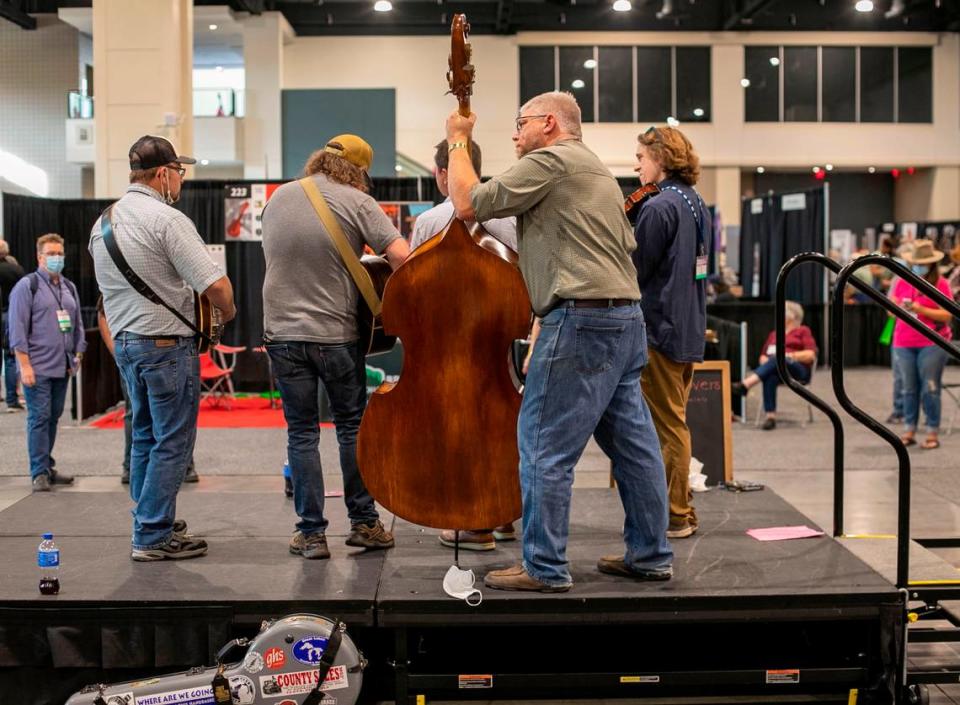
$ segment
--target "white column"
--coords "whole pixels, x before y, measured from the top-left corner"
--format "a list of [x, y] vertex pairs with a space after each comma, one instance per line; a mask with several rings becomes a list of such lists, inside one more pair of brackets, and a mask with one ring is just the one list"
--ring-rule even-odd
[[98, 199], [122, 196], [128, 182], [129, 165], [128, 148], [143, 134], [162, 135], [173, 141], [181, 153], [190, 155], [193, 147], [192, 104], [193, 7], [192, 0], [93, 0], [93, 11], [96, 155], [95, 170], [95, 194]]
[[243, 20], [244, 60], [245, 78], [244, 157], [244, 177], [248, 179], [278, 179], [282, 177], [281, 105], [281, 90], [283, 83], [283, 47], [285, 39], [293, 35], [292, 30], [280, 12], [266, 12], [258, 16], [251, 16]]
[[716, 208], [720, 211], [723, 226], [740, 225], [741, 207], [741, 172], [739, 167], [723, 167], [714, 169], [715, 179], [714, 187]]

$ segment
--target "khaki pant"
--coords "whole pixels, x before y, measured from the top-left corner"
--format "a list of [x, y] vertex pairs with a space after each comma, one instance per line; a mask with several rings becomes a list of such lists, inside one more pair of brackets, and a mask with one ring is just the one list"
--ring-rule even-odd
[[675, 362], [650, 347], [648, 365], [643, 370], [641, 380], [643, 394], [652, 415], [660, 442], [666, 474], [670, 507], [670, 521], [672, 526], [685, 520], [695, 526], [699, 523], [692, 502], [692, 493], [689, 486], [689, 468], [691, 457], [691, 436], [686, 421], [686, 407], [693, 379], [693, 363]]

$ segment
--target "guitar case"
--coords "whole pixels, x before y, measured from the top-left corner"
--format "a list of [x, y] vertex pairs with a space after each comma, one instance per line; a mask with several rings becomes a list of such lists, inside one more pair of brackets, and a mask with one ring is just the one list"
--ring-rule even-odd
[[[354, 705], [360, 693], [366, 661], [346, 632], [344, 625], [315, 615], [299, 614], [264, 623], [258, 635], [250, 641], [242, 639], [227, 643], [218, 656], [218, 666], [193, 668], [183, 672], [116, 684], [99, 684], [87, 686], [67, 700], [67, 705], [213, 705], [230, 702], [234, 705], [302, 705], [308, 701], [317, 705]], [[226, 655], [236, 647], [246, 646], [246, 650], [241, 660], [222, 666], [222, 675], [229, 687], [229, 700], [215, 698], [214, 681]], [[322, 684], [317, 689], [320, 673], [326, 668], [327, 672]]]

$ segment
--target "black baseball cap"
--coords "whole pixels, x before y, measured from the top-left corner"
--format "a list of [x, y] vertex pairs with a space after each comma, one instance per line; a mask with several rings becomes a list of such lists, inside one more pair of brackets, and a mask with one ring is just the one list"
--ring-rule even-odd
[[185, 164], [189, 165], [196, 164], [196, 160], [190, 157], [178, 156], [175, 147], [168, 139], [158, 136], [145, 135], [136, 141], [130, 149], [129, 156], [130, 170], [144, 170], [167, 165], [173, 163]]

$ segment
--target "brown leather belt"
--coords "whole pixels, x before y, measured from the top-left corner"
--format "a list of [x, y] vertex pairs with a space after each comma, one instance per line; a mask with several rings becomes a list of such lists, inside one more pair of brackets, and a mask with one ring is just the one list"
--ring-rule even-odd
[[629, 299], [580, 299], [578, 300], [572, 300], [572, 306], [576, 308], [606, 308], [627, 306], [632, 304], [636, 301]]

